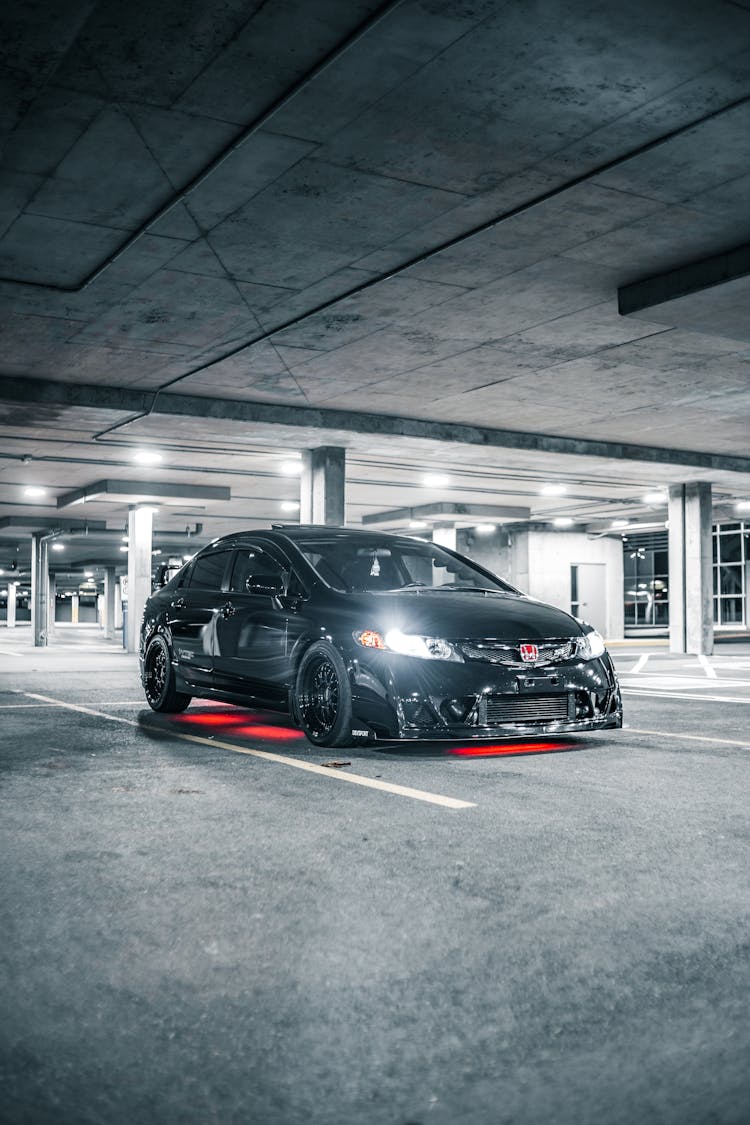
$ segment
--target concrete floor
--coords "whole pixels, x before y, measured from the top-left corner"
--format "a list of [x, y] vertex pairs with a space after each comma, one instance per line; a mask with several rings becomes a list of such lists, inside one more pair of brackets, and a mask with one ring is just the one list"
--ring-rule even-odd
[[[628, 730], [554, 741], [555, 751], [462, 757], [456, 745], [320, 753], [272, 716], [194, 704], [183, 718], [160, 719], [143, 709], [135, 660], [112, 645], [80, 646], [81, 633], [48, 650], [32, 650], [21, 630], [0, 632], [3, 804], [2, 987], [0, 1120], [17, 1125], [173, 1125], [500, 1125], [504, 1123], [745, 1125], [750, 1103], [748, 996], [748, 840], [750, 644], [724, 646], [708, 664], [668, 655], [662, 646], [617, 648], [626, 699]], [[405, 793], [369, 787], [356, 779], [407, 788]], [[351, 764], [307, 770], [333, 760]]]

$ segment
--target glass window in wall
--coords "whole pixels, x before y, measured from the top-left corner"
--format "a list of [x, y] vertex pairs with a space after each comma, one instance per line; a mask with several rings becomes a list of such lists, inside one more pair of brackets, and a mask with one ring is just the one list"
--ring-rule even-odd
[[714, 624], [719, 625], [745, 625], [748, 621], [747, 603], [748, 581], [748, 571], [750, 564], [750, 525], [744, 523], [718, 524], [713, 531], [713, 572]]

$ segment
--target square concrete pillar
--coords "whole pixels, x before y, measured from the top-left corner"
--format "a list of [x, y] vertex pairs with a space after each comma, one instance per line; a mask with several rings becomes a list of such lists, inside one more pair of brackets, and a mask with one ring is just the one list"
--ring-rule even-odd
[[49, 625], [49, 580], [48, 557], [48, 535], [41, 533], [33, 533], [32, 538], [31, 581], [31, 616], [33, 643], [35, 647], [46, 647], [48, 643]]
[[115, 627], [115, 593], [118, 586], [114, 567], [108, 565], [105, 569], [104, 578], [104, 587], [102, 621], [105, 637], [109, 639], [113, 638]]
[[433, 542], [454, 551], [457, 549], [457, 532], [455, 526], [449, 525], [444, 526], [437, 526], [433, 529], [432, 536]]
[[16, 628], [17, 591], [17, 582], [9, 582], [7, 590], [7, 613], [6, 624], [8, 628]]
[[141, 623], [146, 601], [151, 594], [152, 578], [152, 536], [153, 508], [147, 506], [130, 508], [128, 522], [128, 599], [127, 652], [138, 652]]
[[319, 447], [303, 451], [302, 457], [303, 469], [300, 480], [300, 523], [305, 524], [319, 524], [344, 527], [345, 523], [345, 449], [340, 447]]
[[694, 482], [669, 487], [669, 600], [670, 652], [710, 655], [713, 650], [712, 545], [712, 508], [711, 485], [705, 482]]

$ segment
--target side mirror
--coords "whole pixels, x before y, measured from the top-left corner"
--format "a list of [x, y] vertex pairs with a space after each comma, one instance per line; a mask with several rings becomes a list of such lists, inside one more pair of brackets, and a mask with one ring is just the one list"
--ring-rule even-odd
[[274, 574], [255, 574], [248, 577], [245, 584], [247, 592], [251, 594], [265, 595], [273, 597], [279, 596], [283, 593], [284, 587], [281, 577]]

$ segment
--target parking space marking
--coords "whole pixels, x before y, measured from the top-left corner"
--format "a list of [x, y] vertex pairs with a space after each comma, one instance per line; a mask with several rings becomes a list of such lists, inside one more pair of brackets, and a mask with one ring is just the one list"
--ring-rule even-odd
[[630, 733], [678, 739], [733, 746], [743, 748], [750, 749], [750, 743], [744, 741], [719, 738], [707, 736], [700, 736], [670, 732], [649, 730], [625, 726], [623, 730]]
[[714, 695], [708, 695], [693, 693], [682, 693], [660, 690], [639, 689], [623, 687], [621, 690], [622, 694], [637, 696], [644, 696], [656, 698], [668, 698], [735, 703], [750, 703], [750, 695], [743, 697], [730, 697]]
[[649, 654], [642, 654], [638, 659], [635, 665], [630, 669], [628, 674], [636, 674], [640, 673], [641, 669], [645, 666], [649, 658]]
[[[145, 729], [176, 739], [219, 748], [304, 770], [331, 780], [342, 781], [451, 809], [463, 809], [477, 807], [475, 803], [395, 784], [353, 773], [347, 773], [290, 757], [249, 747], [242, 747], [215, 739], [166, 730], [160, 727], [146, 725]], [[33, 693], [23, 692], [26, 697], [45, 703], [142, 729], [143, 725], [134, 720], [112, 715], [83, 705], [70, 703]]]
[[704, 669], [705, 673], [708, 678], [716, 679], [717, 675], [716, 671], [709, 662], [707, 656], [703, 654], [698, 654], [698, 661]]

